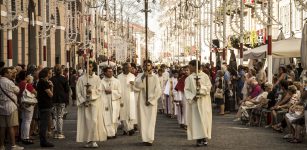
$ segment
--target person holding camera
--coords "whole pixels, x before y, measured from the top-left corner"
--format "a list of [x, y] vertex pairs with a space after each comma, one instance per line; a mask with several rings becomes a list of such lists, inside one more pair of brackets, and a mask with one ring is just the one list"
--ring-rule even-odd
[[53, 83], [49, 80], [52, 76], [52, 69], [50, 68], [43, 68], [39, 73], [39, 80], [37, 84], [37, 98], [38, 102], [39, 118], [39, 126], [40, 146], [43, 147], [53, 147], [55, 146], [51, 143], [47, 141], [47, 135], [48, 125], [50, 120], [52, 107], [53, 107], [52, 101], [53, 93]]

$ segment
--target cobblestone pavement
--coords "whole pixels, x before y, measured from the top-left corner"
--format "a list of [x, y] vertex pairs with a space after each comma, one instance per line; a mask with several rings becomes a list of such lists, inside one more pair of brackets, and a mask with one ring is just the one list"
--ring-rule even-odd
[[[307, 150], [307, 139], [306, 137], [303, 144], [292, 144], [287, 142], [282, 138], [284, 134], [278, 133], [271, 130], [273, 129], [266, 129], [262, 127], [248, 127], [232, 121], [234, 116], [231, 113], [230, 115], [220, 116], [213, 116], [213, 128], [212, 137], [207, 147], [195, 147], [195, 141], [188, 141], [186, 138], [186, 131], [180, 129], [175, 119], [171, 119], [163, 115], [158, 115], [154, 145], [151, 147], [145, 147], [140, 144], [141, 140], [138, 133], [133, 136], [123, 136], [121, 130], [116, 139], [110, 140], [103, 142], [99, 142], [100, 147], [97, 149], [116, 150], [124, 149], [127, 150], [134, 150], [139, 149], [146, 150], [148, 149], [153, 150], [162, 149], [160, 150], [177, 149], [187, 150], [194, 149], [201, 149], [220, 150], [224, 149], [243, 150], [271, 150], [275, 149], [282, 150], [291, 150], [289, 149], [297, 150], [302, 149]], [[76, 149], [87, 149], [83, 147], [84, 143], [75, 143], [76, 129], [76, 107], [70, 107], [68, 116], [64, 123], [64, 130], [66, 139], [62, 140], [58, 140], [50, 139], [56, 147], [51, 149], [59, 149], [63, 150]], [[35, 144], [30, 146], [25, 146], [25, 149], [40, 149], [38, 140], [35, 140]]]

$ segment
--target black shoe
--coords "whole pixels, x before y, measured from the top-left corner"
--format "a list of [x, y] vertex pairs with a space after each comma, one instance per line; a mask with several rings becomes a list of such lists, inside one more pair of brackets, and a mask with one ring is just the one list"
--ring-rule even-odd
[[135, 131], [134, 130], [130, 130], [129, 132], [128, 130], [128, 135], [131, 136], [135, 134]]
[[143, 145], [146, 146], [152, 146], [152, 143], [147, 142], [143, 142]]
[[53, 144], [48, 142], [43, 142], [45, 143], [41, 143], [40, 146], [43, 147], [54, 147], [54, 145]]
[[115, 139], [117, 137], [115, 136], [107, 136], [107, 139]]
[[123, 130], [123, 135], [128, 135], [128, 132], [124, 131]]
[[20, 141], [25, 145], [30, 145], [35, 143], [31, 140], [29, 139], [28, 139], [24, 139]]
[[138, 125], [134, 125], [134, 131], [138, 131]]
[[203, 139], [198, 139], [196, 142], [196, 146], [199, 147], [204, 146]]
[[180, 124], [180, 128], [182, 128], [183, 129], [185, 125], [184, 124]]
[[204, 146], [207, 146], [208, 145], [208, 141], [206, 139], [202, 139], [204, 140], [202, 141]]

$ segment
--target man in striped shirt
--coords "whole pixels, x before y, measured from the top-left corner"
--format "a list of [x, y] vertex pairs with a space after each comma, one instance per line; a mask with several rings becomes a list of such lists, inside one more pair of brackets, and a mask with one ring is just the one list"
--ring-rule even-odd
[[10, 134], [11, 146], [12, 144], [11, 149], [17, 150], [21, 150], [24, 148], [17, 145], [16, 146], [15, 139], [15, 132], [14, 127], [19, 125], [18, 124], [18, 114], [17, 99], [17, 95], [19, 92], [19, 88], [11, 80], [13, 74], [12, 73], [12, 69], [10, 68], [4, 68], [1, 70], [0, 85], [0, 150], [5, 150], [4, 146], [5, 130], [8, 129], [8, 133]]

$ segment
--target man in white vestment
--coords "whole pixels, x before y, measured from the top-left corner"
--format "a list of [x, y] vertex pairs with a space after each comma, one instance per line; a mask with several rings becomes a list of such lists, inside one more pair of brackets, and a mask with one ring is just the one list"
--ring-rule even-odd
[[104, 68], [104, 73], [105, 77], [103, 78], [101, 83], [102, 87], [102, 93], [104, 106], [103, 113], [105, 126], [107, 133], [108, 138], [111, 139], [116, 138], [117, 129], [119, 121], [118, 118], [119, 120], [120, 107], [124, 105], [123, 104], [121, 97], [121, 88], [119, 80], [113, 77], [113, 71], [111, 67], [108, 67]]
[[[135, 103], [136, 113], [136, 118], [133, 120], [132, 121], [134, 125], [134, 131], [137, 132], [138, 132], [138, 119], [137, 114], [138, 108], [137, 110], [138, 106], [138, 97], [140, 90], [134, 86], [133, 88], [134, 88]], [[138, 74], [138, 72], [137, 67], [135, 63], [131, 63], [131, 67], [130, 72], [131, 73], [136, 77]]]
[[90, 61], [89, 66], [89, 72], [83, 75], [78, 79], [76, 87], [77, 99], [78, 112], [77, 123], [77, 135], [76, 142], [87, 142], [86, 147], [98, 147], [96, 141], [105, 141], [107, 137], [106, 134], [102, 112], [103, 104], [101, 95], [102, 91], [100, 78], [93, 72], [94, 63]]
[[188, 66], [184, 66], [180, 76], [178, 80], [178, 82], [175, 88], [175, 91], [176, 89], [178, 95], [176, 99], [175, 99], [179, 104], [179, 106], [175, 108], [179, 109], [177, 111], [177, 118], [179, 125], [180, 123], [180, 128], [186, 129], [186, 107], [187, 103], [184, 94], [184, 88], [185, 80], [189, 75], [190, 74]]
[[[157, 75], [153, 73], [152, 68], [152, 62], [149, 60], [145, 60], [143, 64], [144, 66], [144, 73], [140, 74], [137, 78], [135, 83], [135, 87], [140, 89], [140, 93], [138, 101], [138, 116], [140, 128], [140, 132], [144, 146], [152, 146], [152, 144], [154, 140], [155, 129], [157, 113], [157, 103], [160, 96], [162, 92], [159, 83], [159, 79]], [[146, 99], [146, 75], [148, 78], [148, 99]]]
[[164, 109], [165, 107], [164, 113], [171, 116], [171, 109], [169, 109], [170, 107], [169, 103], [168, 105], [169, 95], [165, 94], [164, 93], [166, 86], [168, 79], [169, 81], [170, 76], [169, 71], [168, 73], [167, 66], [164, 64], [163, 63], [160, 67], [161, 71], [162, 69], [163, 85], [163, 90], [162, 90], [164, 98], [163, 101], [164, 99]]
[[[198, 74], [196, 74], [196, 60], [189, 61], [189, 66], [191, 74], [186, 78], [184, 91], [187, 102], [188, 100], [187, 111], [187, 134], [188, 140], [197, 140], [196, 146], [205, 146], [208, 144], [207, 139], [211, 139], [212, 119], [212, 109], [210, 93], [211, 87], [211, 82], [207, 74], [203, 73], [199, 68]], [[197, 66], [200, 68], [200, 65]], [[196, 80], [197, 78], [198, 76], [198, 80]]]
[[[158, 101], [158, 109], [159, 113], [160, 113], [164, 114], [165, 112], [165, 105], [166, 107], [165, 102], [165, 98], [164, 94], [161, 94], [161, 95]], [[165, 82], [167, 81], [164, 81], [163, 72], [162, 68], [161, 70], [160, 68], [158, 71], [158, 76], [161, 89], [163, 92], [165, 89]]]
[[177, 71], [173, 71], [172, 73], [172, 77], [168, 79], [168, 80], [165, 87], [164, 94], [169, 96], [166, 99], [167, 110], [167, 114], [169, 114], [171, 118], [174, 118], [176, 114], [177, 115], [176, 111], [176, 106], [174, 100], [175, 98], [178, 99], [178, 93], [175, 89], [176, 84], [177, 86], [178, 79], [177, 81], [178, 73]]
[[131, 67], [130, 63], [124, 63], [123, 66], [123, 73], [121, 73], [118, 77], [119, 82], [120, 80], [121, 86], [121, 100], [123, 103], [122, 107], [120, 110], [120, 120], [122, 121], [124, 128], [124, 135], [133, 135], [134, 133], [134, 121], [136, 118], [136, 106], [135, 102], [134, 85], [135, 77], [131, 72], [130, 74]]

